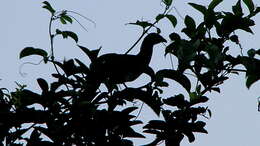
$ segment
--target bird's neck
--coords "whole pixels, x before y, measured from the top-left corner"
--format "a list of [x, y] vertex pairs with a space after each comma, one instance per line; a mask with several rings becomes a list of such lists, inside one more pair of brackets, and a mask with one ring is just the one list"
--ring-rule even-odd
[[153, 51], [153, 44], [151, 44], [151, 42], [144, 40], [141, 46], [140, 51], [137, 55], [138, 56], [139, 56], [143, 63], [146, 63], [144, 64], [149, 65], [152, 55]]

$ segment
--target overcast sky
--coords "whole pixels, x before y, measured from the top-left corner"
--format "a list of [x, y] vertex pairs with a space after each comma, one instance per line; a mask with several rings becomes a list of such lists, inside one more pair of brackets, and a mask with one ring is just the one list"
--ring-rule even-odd
[[[22, 60], [18, 59], [19, 53], [24, 47], [31, 46], [45, 49], [49, 51], [48, 24], [49, 18], [49, 14], [46, 10], [41, 9], [42, 1], [30, 0], [2, 0], [0, 7], [0, 16], [1, 20], [0, 27], [1, 32], [0, 39], [1, 43], [0, 64], [1, 69], [0, 74], [0, 86], [13, 90], [16, 86], [14, 82], [17, 81], [22, 84], [28, 85], [28, 89], [39, 90], [36, 83], [36, 78], [41, 77], [48, 79], [53, 70], [52, 66], [43, 64], [38, 66], [25, 65], [21, 71], [28, 74], [24, 77], [19, 74], [19, 68], [22, 63], [29, 61], [37, 63], [42, 58], [34, 57], [29, 57]], [[125, 25], [126, 23], [133, 22], [137, 20], [148, 20], [152, 22], [154, 17], [159, 13], [163, 11], [163, 7], [160, 3], [160, 0], [103, 0], [75, 0], [73, 1], [48, 1], [57, 9], [64, 9], [76, 11], [95, 21], [96, 27], [91, 23], [78, 17], [81, 23], [87, 28], [87, 32], [82, 29], [77, 23], [62, 28], [76, 32], [79, 37], [79, 44], [83, 45], [89, 48], [96, 49], [102, 46], [102, 54], [110, 52], [123, 53], [134, 43], [141, 33], [141, 29], [135, 26]], [[260, 114], [257, 110], [257, 98], [260, 94], [260, 82], [256, 83], [248, 90], [245, 85], [245, 74], [239, 76], [234, 76], [221, 87], [221, 94], [213, 93], [207, 95], [211, 98], [206, 106], [209, 106], [213, 114], [212, 119], [206, 120], [209, 134], [196, 134], [196, 139], [194, 143], [190, 144], [186, 140], [182, 142], [182, 146], [218, 146], [222, 145], [227, 146], [259, 146]], [[57, 39], [55, 42], [55, 51], [59, 60], [78, 57], [87, 63], [89, 61], [76, 46], [72, 40], [67, 40]], [[241, 42], [245, 51], [251, 48], [259, 48], [260, 44], [260, 14], [255, 18], [256, 26], [252, 28], [256, 35], [245, 33], [241, 33]], [[182, 16], [188, 15], [196, 17], [197, 24], [202, 19], [201, 15], [186, 4], [189, 2], [194, 2], [207, 5], [211, 1], [200, 0], [192, 1], [174, 0], [174, 5], [178, 10]], [[161, 68], [170, 68], [169, 58], [163, 58], [163, 50], [158, 49], [154, 54], [152, 60], [151, 65], [157, 70]], [[163, 28], [163, 35], [167, 38], [168, 34], [172, 32], [179, 32], [183, 26], [180, 18], [173, 8], [172, 12], [178, 19], [178, 26], [173, 29], [171, 25], [165, 21], [157, 25]], [[231, 9], [231, 4], [235, 4], [236, 0], [226, 0], [218, 9], [224, 10]], [[177, 91], [184, 91], [174, 86], [174, 92], [178, 93]], [[135, 54], [138, 50], [137, 46], [131, 53]], [[144, 118], [149, 119], [150, 115], [143, 115]], [[255, 5], [260, 5], [259, 1], [255, 0]], [[234, 52], [239, 52], [238, 48], [234, 47]], [[138, 144], [145, 142], [139, 139]], [[137, 84], [143, 81], [142, 77]], [[158, 44], [158, 48], [163, 47]]]

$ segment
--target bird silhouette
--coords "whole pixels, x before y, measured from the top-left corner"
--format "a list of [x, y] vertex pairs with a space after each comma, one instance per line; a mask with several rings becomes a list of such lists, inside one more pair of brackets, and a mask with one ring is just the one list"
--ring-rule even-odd
[[139, 77], [142, 73], [145, 73], [151, 76], [154, 74], [153, 70], [149, 67], [149, 63], [150, 63], [153, 51], [153, 46], [157, 44], [162, 42], [166, 42], [166, 41], [163, 37], [156, 33], [149, 33], [144, 39], [141, 45], [139, 53], [137, 55], [119, 54], [112, 53], [103, 55], [95, 59], [90, 65], [90, 69], [89, 80], [88, 84], [92, 84], [92, 89], [95, 90], [99, 87], [100, 83], [108, 83], [111, 85], [117, 84], [121, 84], [126, 82], [133, 81]]

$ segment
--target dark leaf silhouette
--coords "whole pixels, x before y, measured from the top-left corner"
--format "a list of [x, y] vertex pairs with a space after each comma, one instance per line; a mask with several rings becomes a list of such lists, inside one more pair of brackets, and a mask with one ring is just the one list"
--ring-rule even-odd
[[250, 12], [251, 14], [253, 12], [255, 8], [254, 9], [255, 6], [252, 0], [243, 0], [243, 1], [246, 5], [248, 9]]
[[94, 62], [97, 58], [98, 54], [101, 49], [101, 46], [99, 49], [95, 50], [89, 50], [88, 48], [78, 45], [79, 48], [90, 58], [91, 62]]
[[173, 27], [176, 27], [177, 23], [177, 20], [175, 16], [167, 14], [166, 16], [165, 14], [166, 19], [167, 17], [168, 19], [171, 23]]
[[38, 78], [37, 81], [43, 92], [44, 92], [48, 91], [49, 87], [48, 88], [48, 83], [43, 79], [42, 78]]
[[172, 0], [163, 0], [163, 3], [167, 6], [169, 7], [172, 3]]
[[165, 69], [166, 70], [161, 70], [156, 73], [156, 77], [158, 82], [160, 82], [164, 79], [162, 78], [168, 78], [173, 80], [177, 82], [183, 86], [187, 91], [188, 92], [190, 92], [191, 86], [190, 80], [184, 75], [177, 71], [173, 70], [169, 70]]
[[[56, 34], [64, 36], [62, 37], [64, 38], [68, 38], [68, 37], [72, 38], [75, 42], [78, 42], [78, 38], [77, 34], [71, 31], [62, 31], [58, 29], [56, 29]], [[66, 24], [65, 18], [64, 20], [62, 17], [60, 19], [63, 24]]]
[[66, 23], [67, 22], [68, 22], [72, 24], [73, 20], [71, 17], [65, 14], [60, 16], [62, 17], [59, 19], [64, 19], [61, 21], [65, 21], [65, 25]]
[[46, 9], [53, 14], [55, 13], [55, 11], [52, 7], [48, 1], [44, 1], [43, 4], [45, 5], [42, 7]]
[[140, 21], [138, 20], [134, 23], [130, 23], [128, 24], [140, 26], [144, 29], [150, 26], [153, 26], [153, 24], [146, 21]]
[[194, 8], [199, 11], [203, 14], [205, 14], [207, 10], [208, 9], [204, 6], [194, 3], [187, 3], [190, 5]]
[[134, 99], [138, 99], [144, 102], [145, 103], [158, 115], [160, 114], [161, 105], [162, 105], [160, 100], [156, 95], [152, 95], [152, 93], [148, 93], [139, 89], [131, 88], [127, 88], [120, 92], [118, 92], [115, 96], [126, 100], [129, 101], [133, 101]]
[[27, 47], [23, 49], [20, 53], [20, 59], [26, 57], [27, 56], [34, 55], [38, 55], [43, 57], [47, 57], [48, 55], [48, 54], [45, 50], [37, 48], [31, 47]]
[[212, 9], [212, 10], [224, 0], [212, 0], [208, 7], [208, 9]]

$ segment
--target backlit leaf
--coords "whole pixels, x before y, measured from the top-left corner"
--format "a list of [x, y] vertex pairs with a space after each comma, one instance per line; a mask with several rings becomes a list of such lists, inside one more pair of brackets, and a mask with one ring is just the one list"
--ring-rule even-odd
[[250, 12], [251, 14], [253, 12], [255, 8], [254, 9], [254, 4], [252, 0], [243, 0], [243, 1], [246, 5]]
[[60, 20], [62, 24], [67, 24], [67, 23], [63, 17], [60, 17]]
[[74, 22], [73, 21], [72, 18], [66, 15], [63, 15], [62, 18], [70, 23]]
[[211, 9], [212, 10], [224, 0], [212, 0], [212, 1], [209, 5], [208, 9]]
[[45, 4], [42, 8], [45, 8], [46, 9], [53, 14], [55, 13], [55, 11], [52, 7], [49, 2], [45, 1], [42, 3]]

